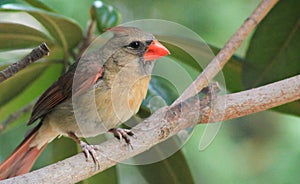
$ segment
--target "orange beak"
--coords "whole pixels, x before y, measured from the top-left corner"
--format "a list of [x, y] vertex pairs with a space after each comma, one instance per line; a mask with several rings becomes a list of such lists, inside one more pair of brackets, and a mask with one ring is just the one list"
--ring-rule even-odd
[[144, 59], [145, 61], [156, 60], [162, 57], [170, 54], [169, 50], [165, 47], [159, 42], [157, 40], [153, 40], [151, 44], [149, 46], [144, 55]]

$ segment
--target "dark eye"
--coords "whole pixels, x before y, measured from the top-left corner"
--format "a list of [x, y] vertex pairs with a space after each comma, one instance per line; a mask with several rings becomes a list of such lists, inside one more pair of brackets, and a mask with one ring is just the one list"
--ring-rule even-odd
[[147, 40], [146, 43], [148, 47], [153, 41], [154, 40]]
[[141, 42], [137, 41], [135, 41], [131, 42], [128, 46], [128, 47], [135, 49], [139, 48], [141, 46]]

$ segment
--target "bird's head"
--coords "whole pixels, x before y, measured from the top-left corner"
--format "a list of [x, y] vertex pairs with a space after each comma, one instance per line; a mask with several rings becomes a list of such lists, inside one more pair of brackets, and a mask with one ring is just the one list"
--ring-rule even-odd
[[126, 27], [118, 26], [120, 27], [115, 27], [108, 30], [112, 32], [113, 32], [114, 36], [111, 41], [113, 45], [117, 45], [122, 51], [122, 52], [133, 56], [134, 57], [138, 56], [137, 57], [141, 58], [144, 62], [156, 60], [160, 58], [169, 54], [171, 54], [170, 53], [167, 48], [165, 48], [162, 44], [157, 41], [155, 37], [151, 34], [134, 27]]

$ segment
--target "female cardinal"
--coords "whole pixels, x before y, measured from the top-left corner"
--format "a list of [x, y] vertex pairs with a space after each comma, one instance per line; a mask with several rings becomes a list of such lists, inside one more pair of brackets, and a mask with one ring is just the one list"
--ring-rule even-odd
[[47, 144], [57, 137], [63, 135], [71, 138], [79, 143], [87, 158], [90, 154], [95, 162], [94, 147], [80, 140], [78, 137], [91, 137], [108, 131], [113, 132], [117, 138], [124, 138], [127, 143], [129, 143], [128, 135], [133, 135], [130, 131], [126, 130], [118, 129], [116, 127], [127, 120], [138, 111], [142, 101], [146, 95], [151, 74], [154, 64], [153, 60], [168, 55], [169, 51], [161, 44], [157, 41], [153, 35], [133, 27], [115, 27], [110, 30], [114, 35], [102, 48], [84, 56], [70, 67], [68, 71], [64, 74], [41, 95], [34, 107], [28, 125], [40, 120], [37, 126], [31, 130], [22, 142], [16, 149], [0, 166], [0, 180], [23, 174], [29, 172], [35, 161]]

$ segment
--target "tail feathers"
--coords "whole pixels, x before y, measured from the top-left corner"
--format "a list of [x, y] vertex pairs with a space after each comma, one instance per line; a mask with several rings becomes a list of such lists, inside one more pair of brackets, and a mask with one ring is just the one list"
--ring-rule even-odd
[[41, 153], [43, 151], [47, 144], [43, 146], [39, 149], [36, 147], [32, 147], [30, 146], [37, 134], [37, 130], [39, 129], [41, 124], [40, 124], [31, 131], [26, 137], [23, 141], [16, 149], [0, 166], [0, 180], [1, 180], [24, 174], [29, 172], [36, 160]]

